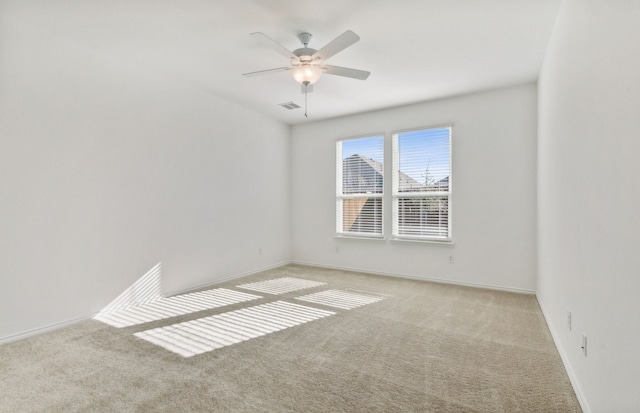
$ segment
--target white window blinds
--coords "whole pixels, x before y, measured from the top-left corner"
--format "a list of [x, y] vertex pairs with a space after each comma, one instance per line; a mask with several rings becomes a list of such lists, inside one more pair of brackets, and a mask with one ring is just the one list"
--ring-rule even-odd
[[408, 238], [447, 241], [451, 241], [451, 127], [439, 127], [435, 128], [395, 133], [392, 138], [393, 180], [392, 186], [393, 236], [397, 238]]
[[337, 142], [336, 179], [336, 233], [358, 236], [382, 237], [383, 231], [383, 198], [384, 176], [384, 136], [373, 136], [364, 138], [341, 140]]

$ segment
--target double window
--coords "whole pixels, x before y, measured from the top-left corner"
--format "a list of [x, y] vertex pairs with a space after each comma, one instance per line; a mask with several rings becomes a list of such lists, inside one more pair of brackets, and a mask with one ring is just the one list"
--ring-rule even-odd
[[[391, 229], [393, 238], [451, 242], [451, 126], [398, 132], [391, 134], [391, 165], [390, 172], [385, 173], [384, 162], [385, 137], [381, 136], [341, 140], [337, 142], [337, 233], [343, 235], [384, 237], [384, 205], [391, 205]], [[385, 195], [384, 186], [385, 177], [391, 179], [391, 196]]]

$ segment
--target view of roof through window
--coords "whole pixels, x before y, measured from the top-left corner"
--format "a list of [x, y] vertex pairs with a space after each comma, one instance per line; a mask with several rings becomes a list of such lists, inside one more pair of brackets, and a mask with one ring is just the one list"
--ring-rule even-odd
[[[450, 169], [450, 158], [446, 149], [449, 145], [449, 128], [436, 128], [401, 133], [399, 141], [399, 170], [418, 185], [431, 185], [448, 178]], [[375, 161], [368, 164], [381, 172], [384, 154], [378, 147], [372, 145], [368, 137], [362, 139], [351, 139], [342, 141], [342, 157], [343, 161], [356, 155], [366, 161]], [[402, 154], [410, 154], [410, 158]]]

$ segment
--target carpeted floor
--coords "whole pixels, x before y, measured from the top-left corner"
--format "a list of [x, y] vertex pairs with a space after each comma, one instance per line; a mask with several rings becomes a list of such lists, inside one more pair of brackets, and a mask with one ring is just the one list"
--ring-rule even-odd
[[[216, 286], [263, 297], [257, 299], [122, 328], [93, 320], [0, 347], [0, 412], [424, 412], [580, 412], [580, 407], [534, 296], [301, 266], [291, 265]], [[213, 341], [198, 341], [199, 353], [187, 357], [141, 338], [150, 331], [173, 332], [176, 324], [200, 319], [225, 323], [232, 317], [248, 317], [259, 311], [271, 311], [275, 301], [298, 305], [291, 324], [281, 320], [268, 321], [279, 325], [267, 331], [253, 319], [246, 319], [263, 334], [250, 339], [251, 332], [236, 332], [237, 342], [227, 341], [211, 350]], [[276, 295], [242, 288], [238, 285], [286, 277], [326, 283]], [[340, 300], [346, 296], [353, 304], [347, 306]], [[207, 325], [202, 320], [182, 325]], [[361, 299], [350, 292], [378, 299]]]

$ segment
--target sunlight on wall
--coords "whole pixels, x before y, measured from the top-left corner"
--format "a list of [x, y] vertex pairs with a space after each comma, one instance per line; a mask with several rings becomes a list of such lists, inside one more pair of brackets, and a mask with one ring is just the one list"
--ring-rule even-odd
[[127, 327], [201, 311], [263, 298], [260, 296], [221, 288], [169, 297], [164, 297], [161, 292], [161, 263], [158, 263], [138, 280], [95, 316], [94, 319], [118, 328]]
[[126, 327], [210, 309], [262, 298], [261, 296], [221, 288], [191, 293], [160, 299], [135, 306], [113, 311], [100, 313], [94, 319], [118, 328]]
[[158, 263], [102, 310], [100, 314], [133, 306], [138, 305], [163, 298], [161, 291], [161, 263]]

